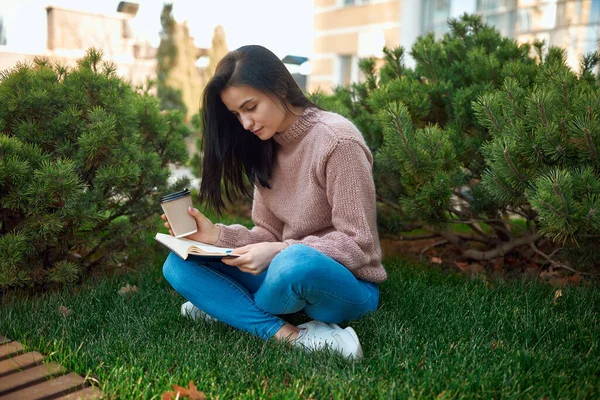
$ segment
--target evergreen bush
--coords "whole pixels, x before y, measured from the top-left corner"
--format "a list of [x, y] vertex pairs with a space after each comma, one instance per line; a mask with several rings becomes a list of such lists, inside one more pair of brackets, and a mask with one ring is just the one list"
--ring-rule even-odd
[[133, 255], [142, 256], [150, 244], [147, 237], [160, 226], [158, 196], [182, 184], [168, 185], [168, 163], [186, 161], [187, 153], [183, 138], [189, 133], [180, 111], [161, 112], [156, 98], [136, 91], [116, 75], [116, 65], [102, 61], [102, 53], [91, 48], [75, 68], [69, 68], [37, 58], [32, 64], [20, 64], [0, 74], [0, 288], [56, 282], [62, 284], [75, 282], [93, 269], [100, 270], [124, 264]]
[[[598, 264], [600, 221], [598, 214], [600, 187], [598, 156], [600, 149], [600, 130], [598, 119], [598, 77], [592, 73], [600, 58], [595, 53], [584, 58], [579, 77], [567, 67], [563, 50], [551, 48], [543, 55], [543, 43], [519, 45], [482, 22], [480, 17], [465, 15], [449, 21], [450, 32], [437, 41], [432, 33], [418, 38], [410, 53], [417, 63], [413, 70], [404, 66], [404, 49], [385, 49], [385, 63], [377, 74], [374, 60], [362, 60], [360, 66], [366, 78], [364, 82], [336, 89], [332, 97], [317, 93], [313, 97], [320, 105], [346, 115], [360, 128], [376, 157], [375, 169], [380, 221], [383, 231], [395, 233], [421, 227], [429, 232], [426, 236], [440, 236], [455, 246], [463, 257], [478, 260], [491, 260], [511, 252], [540, 263], [571, 268], [567, 265], [582, 267]], [[467, 225], [472, 234], [458, 234], [451, 226], [458, 223]], [[522, 226], [515, 222], [515, 217], [525, 220]]]

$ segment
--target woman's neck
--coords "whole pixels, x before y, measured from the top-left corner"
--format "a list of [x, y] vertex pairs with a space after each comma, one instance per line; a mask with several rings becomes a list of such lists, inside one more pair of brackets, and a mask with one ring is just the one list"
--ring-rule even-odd
[[291, 111], [287, 113], [281, 126], [279, 127], [278, 132], [279, 133], [285, 132], [304, 112], [304, 107], [300, 106], [293, 106], [290, 104], [288, 104], [288, 109]]

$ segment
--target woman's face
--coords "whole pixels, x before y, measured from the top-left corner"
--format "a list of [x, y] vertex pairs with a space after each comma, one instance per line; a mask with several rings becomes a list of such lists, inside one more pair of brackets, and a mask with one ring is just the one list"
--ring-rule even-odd
[[274, 136], [277, 132], [283, 132], [297, 118], [295, 115], [287, 113], [284, 107], [278, 99], [268, 95], [256, 89], [249, 86], [230, 86], [221, 91], [221, 100], [225, 105], [237, 118], [244, 128], [257, 136], [262, 140], [267, 140]]

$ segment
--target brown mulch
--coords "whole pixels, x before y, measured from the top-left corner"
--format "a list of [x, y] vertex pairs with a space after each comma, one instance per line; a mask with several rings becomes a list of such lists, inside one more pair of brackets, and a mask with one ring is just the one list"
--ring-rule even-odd
[[434, 238], [415, 240], [405, 240], [393, 238], [382, 238], [381, 243], [384, 259], [389, 260], [398, 259], [410, 261], [427, 263], [434, 268], [439, 268], [443, 270], [452, 270], [469, 276], [474, 275], [481, 276], [485, 279], [489, 278], [509, 280], [516, 279], [523, 279], [536, 280], [556, 286], [588, 284], [598, 280], [597, 276], [584, 275], [548, 265], [540, 265], [532, 261], [524, 259], [511, 252], [502, 257], [487, 261], [465, 260], [457, 249], [450, 244], [435, 246], [436, 243], [440, 242], [442, 238]]

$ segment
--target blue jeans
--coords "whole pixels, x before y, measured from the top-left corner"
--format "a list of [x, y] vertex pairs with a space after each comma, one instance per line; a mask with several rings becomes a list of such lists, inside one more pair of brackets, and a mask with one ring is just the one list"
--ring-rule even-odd
[[275, 315], [294, 313], [303, 310], [310, 318], [330, 323], [338, 323], [357, 318], [365, 314], [376, 310], [379, 298], [378, 285], [358, 279], [343, 265], [309, 246], [296, 244], [288, 247], [276, 255], [265, 272], [259, 275], [252, 275], [218, 261], [203, 259], [193, 256], [186, 261], [171, 252], [163, 266], [164, 275], [174, 289], [198, 308], [217, 319], [233, 327], [253, 334], [266, 340], [272, 337], [286, 322]]

